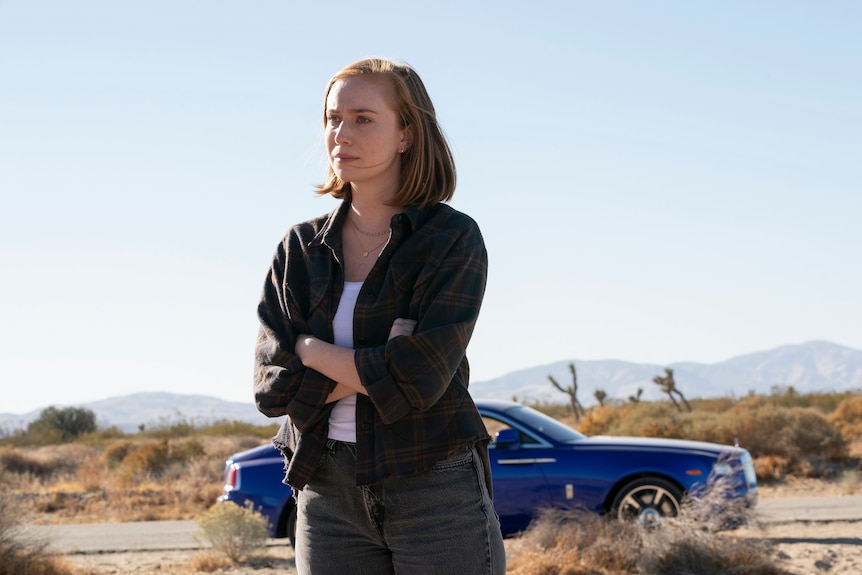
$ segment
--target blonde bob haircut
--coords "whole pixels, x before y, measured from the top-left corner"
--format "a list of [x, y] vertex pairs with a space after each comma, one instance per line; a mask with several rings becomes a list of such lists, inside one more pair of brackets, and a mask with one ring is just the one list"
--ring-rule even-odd
[[[360, 76], [370, 76], [386, 78], [394, 86], [395, 97], [394, 108], [401, 118], [402, 128], [410, 126], [412, 134], [411, 146], [401, 155], [401, 177], [400, 188], [389, 202], [390, 205], [399, 206], [415, 205], [425, 207], [451, 199], [455, 191], [456, 175], [454, 161], [450, 148], [438, 123], [432, 102], [421, 79], [411, 67], [385, 59], [367, 58], [349, 65], [335, 74], [328, 83], [324, 99], [324, 127], [326, 123], [326, 103], [333, 84], [342, 79]], [[337, 178], [330, 165], [325, 183], [317, 186], [317, 193], [321, 195], [329, 194], [338, 199], [352, 200], [350, 183]]]

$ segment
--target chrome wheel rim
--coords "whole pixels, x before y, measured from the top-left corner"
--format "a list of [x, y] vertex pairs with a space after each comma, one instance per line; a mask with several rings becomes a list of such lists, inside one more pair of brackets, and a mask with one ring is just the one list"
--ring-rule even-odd
[[618, 512], [619, 519], [628, 520], [637, 520], [640, 524], [653, 525], [658, 523], [665, 517], [676, 517], [679, 513], [679, 504], [673, 494], [660, 486], [652, 485], [646, 485], [634, 489], [626, 495], [619, 505]]

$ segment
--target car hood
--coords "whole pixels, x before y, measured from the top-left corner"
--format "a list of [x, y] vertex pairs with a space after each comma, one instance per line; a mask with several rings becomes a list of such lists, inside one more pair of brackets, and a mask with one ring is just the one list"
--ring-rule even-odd
[[570, 442], [570, 445], [581, 447], [592, 448], [631, 450], [689, 451], [697, 451], [707, 454], [716, 455], [732, 451], [742, 451], [740, 448], [713, 443], [678, 439], [637, 437], [631, 436], [592, 436]]

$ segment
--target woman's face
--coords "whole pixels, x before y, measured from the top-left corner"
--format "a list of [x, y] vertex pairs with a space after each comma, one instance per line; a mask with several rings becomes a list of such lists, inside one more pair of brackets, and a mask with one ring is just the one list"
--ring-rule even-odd
[[353, 190], [368, 189], [378, 194], [391, 195], [397, 191], [400, 181], [400, 154], [410, 146], [410, 131], [401, 127], [401, 122], [394, 108], [395, 96], [394, 89], [386, 78], [357, 76], [338, 80], [331, 86], [326, 103], [325, 141], [332, 171], [343, 181], [350, 182]]

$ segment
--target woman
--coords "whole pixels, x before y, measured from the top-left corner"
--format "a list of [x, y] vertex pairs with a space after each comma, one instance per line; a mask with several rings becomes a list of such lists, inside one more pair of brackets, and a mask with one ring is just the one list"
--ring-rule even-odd
[[261, 326], [256, 347], [255, 394], [258, 410], [269, 416], [288, 415], [274, 442], [286, 457], [286, 479], [297, 495], [296, 561], [299, 574], [392, 573], [504, 574], [504, 550], [497, 517], [492, 504], [487, 448], [489, 436], [467, 390], [469, 371], [465, 353], [482, 303], [487, 273], [487, 255], [481, 234], [474, 220], [444, 204], [455, 192], [454, 162], [421, 79], [411, 67], [380, 59], [364, 59], [343, 69], [329, 81], [324, 100], [324, 138], [329, 160], [328, 178], [317, 193], [341, 199], [341, 205], [330, 214], [294, 226], [279, 245], [267, 278], [258, 311]]

